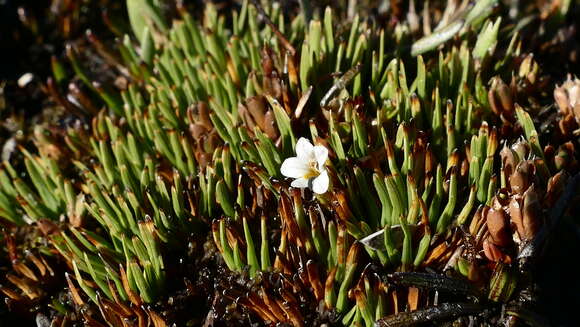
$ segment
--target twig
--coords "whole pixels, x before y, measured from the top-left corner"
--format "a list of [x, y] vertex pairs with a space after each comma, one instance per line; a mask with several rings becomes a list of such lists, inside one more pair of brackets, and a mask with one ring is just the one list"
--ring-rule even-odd
[[471, 284], [462, 280], [448, 277], [443, 275], [429, 273], [409, 272], [396, 272], [387, 276], [387, 282], [394, 285], [408, 287], [412, 286], [416, 287], [449, 292], [456, 294], [460, 293], [465, 294], [479, 296], [482, 294]]
[[375, 322], [374, 326], [376, 327], [407, 326], [425, 322], [431, 322], [434, 320], [447, 320], [458, 317], [480, 313], [484, 309], [480, 305], [469, 303], [444, 303], [442, 305], [412, 312], [401, 312], [401, 313], [383, 318]]
[[349, 70], [342, 76], [338, 79], [324, 96], [321, 101], [320, 104], [321, 107], [326, 107], [332, 98], [340, 91], [345, 88], [348, 83], [357, 75], [361, 68], [361, 64], [360, 63], [355, 66]]

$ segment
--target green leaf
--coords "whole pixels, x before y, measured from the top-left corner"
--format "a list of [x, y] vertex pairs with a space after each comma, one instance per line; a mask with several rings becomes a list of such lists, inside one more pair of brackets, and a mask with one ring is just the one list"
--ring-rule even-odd
[[478, 38], [474, 48], [472, 52], [475, 58], [483, 58], [487, 54], [492, 55], [497, 43], [497, 39], [500, 23], [501, 25], [501, 16], [494, 23], [490, 22], [486, 25], [484, 27], [478, 36]]

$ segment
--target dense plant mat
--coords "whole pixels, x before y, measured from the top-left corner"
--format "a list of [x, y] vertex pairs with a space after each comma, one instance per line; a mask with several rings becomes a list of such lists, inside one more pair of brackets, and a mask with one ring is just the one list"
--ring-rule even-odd
[[[567, 281], [554, 281], [553, 265], [570, 265], [578, 243], [578, 152], [580, 129], [580, 82], [577, 78], [579, 41], [575, 31], [580, 8], [575, 1], [504, 2], [491, 0], [434, 2], [380, 1], [373, 3], [351, 1], [326, 7], [322, 2], [233, 1], [184, 4], [152, 0], [126, 0], [126, 8], [104, 2], [71, 2], [70, 26], [82, 26], [83, 10], [97, 3], [116, 10], [105, 11], [100, 28], [75, 39], [68, 29], [58, 32], [67, 42], [61, 55], [52, 56], [46, 81], [38, 81], [45, 102], [39, 118], [20, 119], [20, 127], [4, 130], [0, 180], [0, 293], [4, 299], [0, 311], [2, 321], [24, 320], [36, 326], [402, 326], [421, 324], [540, 326], [569, 323], [570, 296], [549, 303], [550, 286], [560, 290]], [[13, 123], [16, 110], [2, 119]], [[570, 273], [570, 290], [579, 289]]]

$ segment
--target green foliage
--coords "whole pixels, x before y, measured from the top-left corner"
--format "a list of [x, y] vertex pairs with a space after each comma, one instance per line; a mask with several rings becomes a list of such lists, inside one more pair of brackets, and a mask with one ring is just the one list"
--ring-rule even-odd
[[[327, 280], [320, 300], [342, 315], [342, 324], [370, 326], [387, 313], [386, 292], [378, 292], [363, 272], [362, 249], [372, 261], [392, 271], [421, 270], [439, 240], [453, 240], [456, 226], [467, 226], [475, 208], [492, 202], [498, 188], [498, 119], [489, 102], [491, 76], [500, 75], [514, 63], [493, 58], [495, 46], [510, 41], [506, 57], [515, 54], [511, 44], [518, 38], [504, 39], [501, 17], [491, 17], [495, 1], [480, 1], [452, 21], [445, 21], [431, 33], [410, 44], [413, 36], [406, 24], [382, 28], [358, 16], [343, 25], [329, 7], [321, 18], [287, 17], [277, 3], [259, 9], [245, 1], [239, 10], [225, 17], [209, 2], [200, 21], [185, 13], [169, 27], [157, 2], [130, 0], [126, 2], [136, 44], [129, 35], [116, 44], [131, 83], [120, 93], [92, 82], [72, 48], [67, 53], [75, 74], [108, 108], [92, 118], [91, 134], [80, 139], [72, 127], [66, 136], [74, 159], [66, 158], [69, 172], [60, 171], [60, 164], [45, 155], [35, 156], [23, 149], [26, 179], [6, 162], [0, 172], [0, 217], [18, 226], [43, 219], [81, 218], [99, 225], [99, 232], [74, 225], [50, 237], [54, 248], [71, 263], [78, 285], [94, 303], [99, 293], [111, 300], [133, 301], [132, 291], [148, 304], [166, 295], [165, 249], [178, 249], [189, 233], [211, 236], [225, 266], [232, 272], [255, 278], [261, 272], [291, 273], [293, 250], [313, 262]], [[310, 198], [309, 194], [290, 188], [279, 172], [283, 160], [294, 155], [296, 140], [309, 131], [315, 143], [325, 145], [331, 152], [327, 165], [332, 183], [330, 192]], [[535, 155], [544, 158], [537, 131], [527, 111], [518, 107], [514, 124], [522, 127]], [[379, 230], [385, 245], [378, 249], [363, 245], [357, 241]], [[61, 67], [54, 68], [57, 80], [66, 79]], [[264, 25], [254, 18], [266, 13], [270, 21]], [[348, 295], [351, 290], [358, 292], [355, 301]]]

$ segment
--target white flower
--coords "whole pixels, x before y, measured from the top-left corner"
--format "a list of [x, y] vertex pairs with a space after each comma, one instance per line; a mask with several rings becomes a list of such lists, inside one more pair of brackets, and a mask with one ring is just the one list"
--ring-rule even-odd
[[321, 145], [313, 146], [306, 138], [301, 138], [297, 141], [296, 148], [296, 157], [287, 158], [283, 163], [281, 167], [281, 172], [285, 177], [296, 178], [291, 184], [291, 187], [302, 188], [310, 187], [316, 194], [323, 194], [328, 190], [329, 184], [329, 177], [325, 167], [325, 163], [328, 157], [328, 149]]

